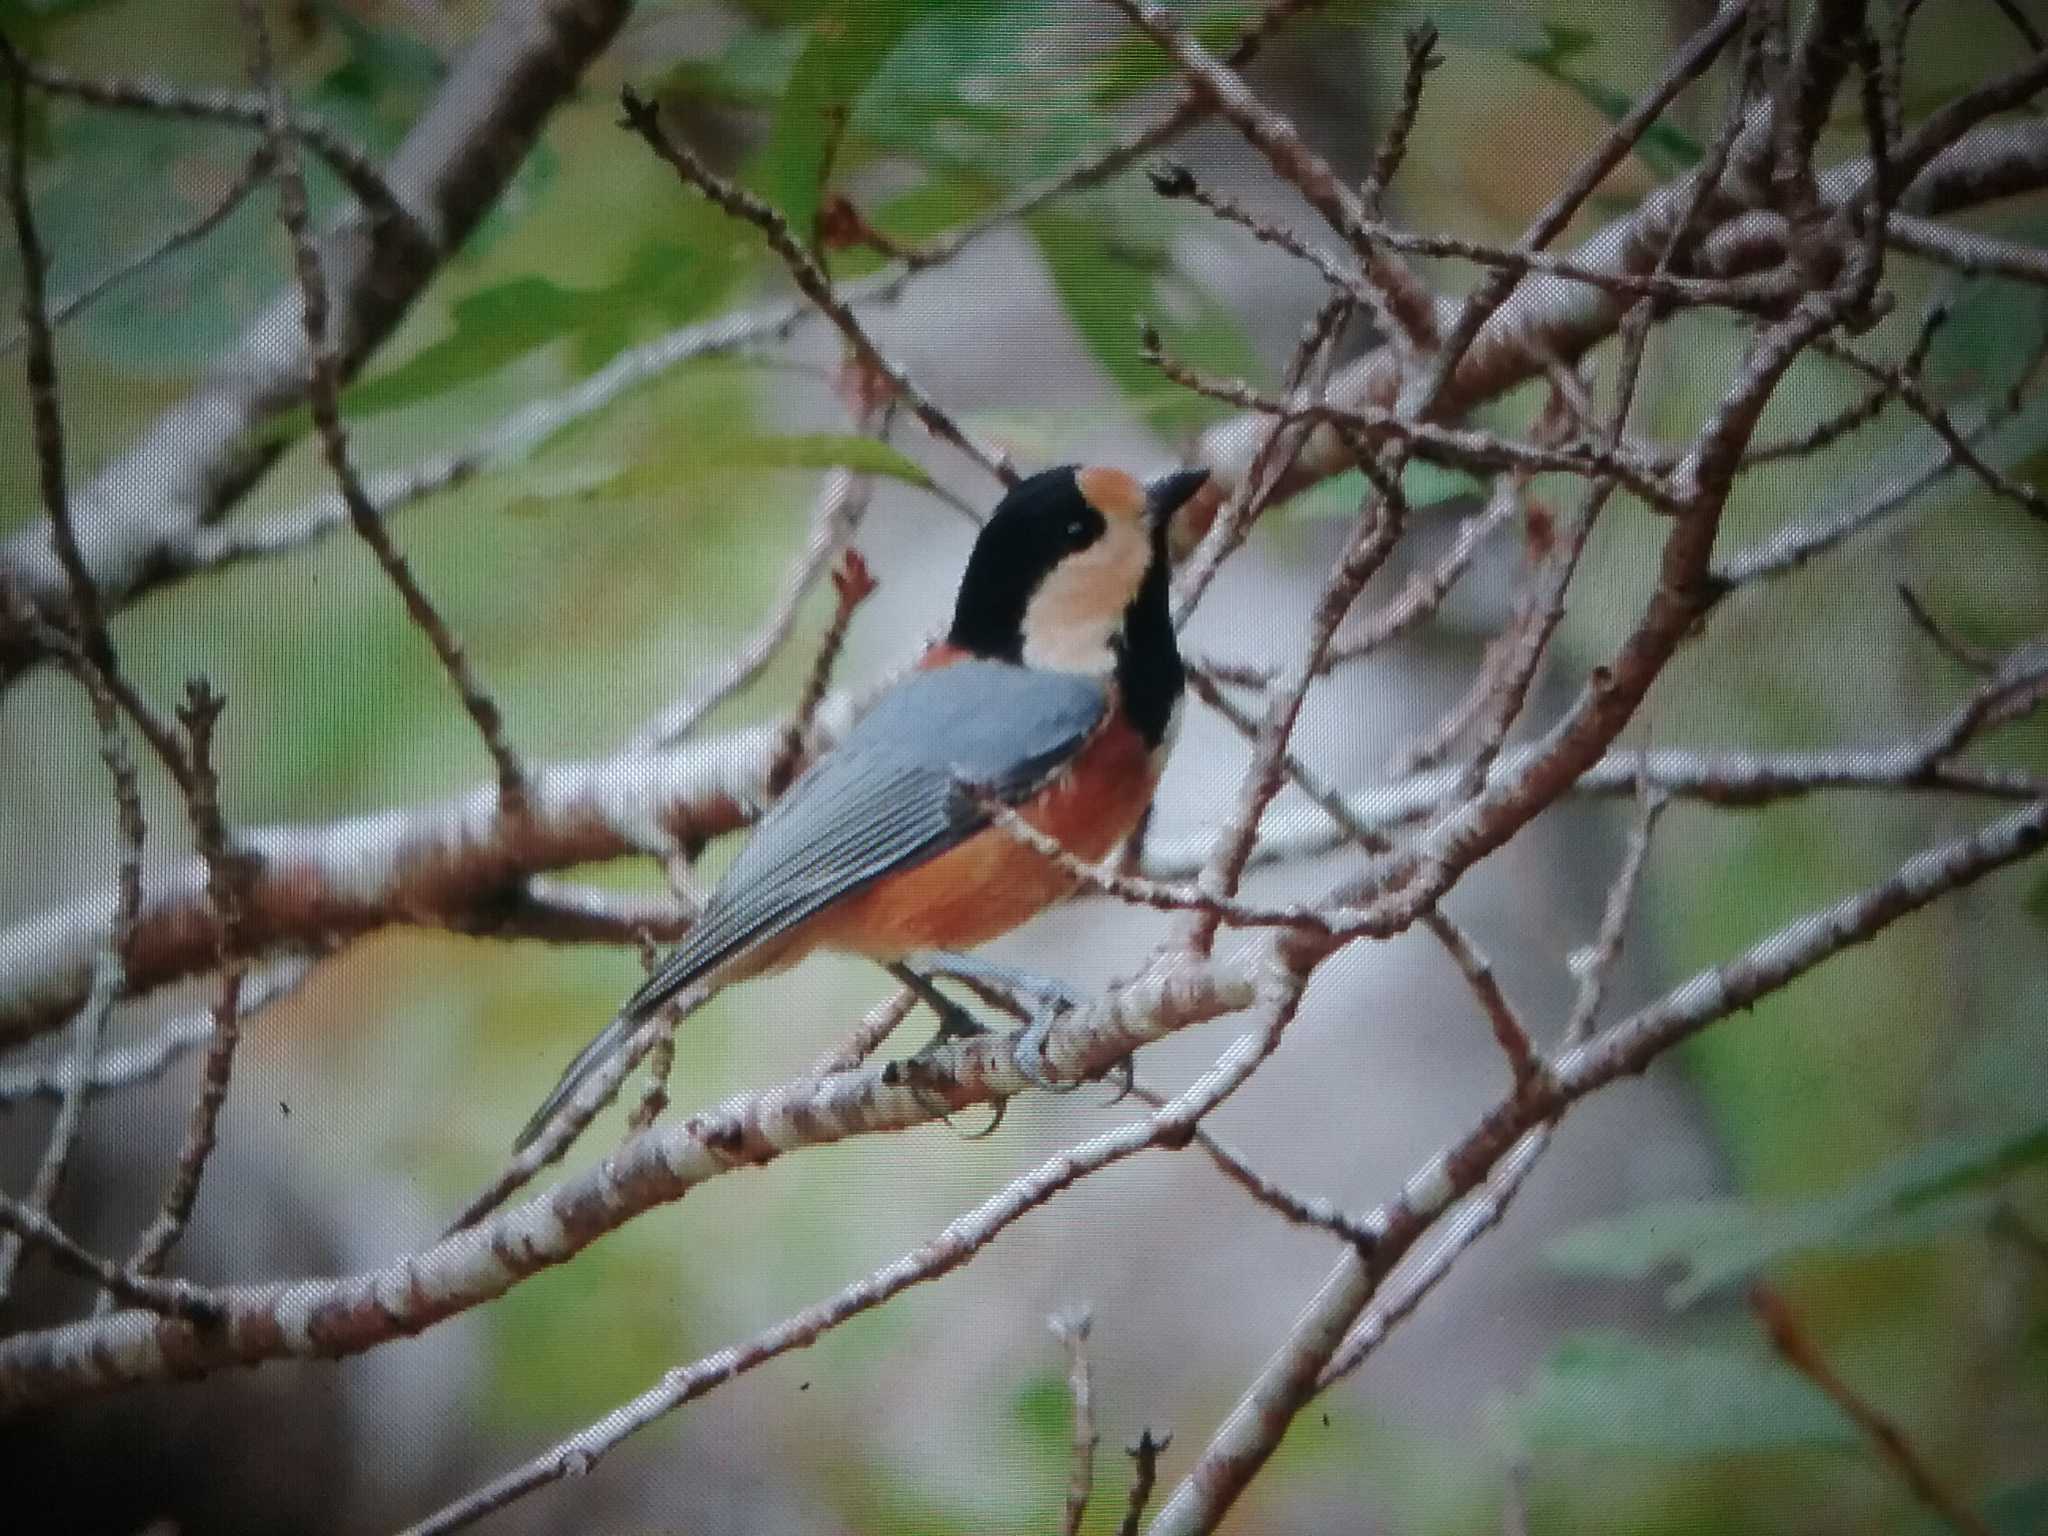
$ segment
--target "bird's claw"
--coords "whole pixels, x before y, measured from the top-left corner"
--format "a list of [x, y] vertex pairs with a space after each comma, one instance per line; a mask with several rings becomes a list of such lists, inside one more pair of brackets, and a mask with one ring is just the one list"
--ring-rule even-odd
[[930, 1040], [909, 1057], [887, 1063], [883, 1071], [883, 1080], [886, 1085], [907, 1087], [920, 1106], [968, 1141], [978, 1141], [994, 1134], [1005, 1118], [1008, 1101], [999, 1099], [994, 1102], [992, 1119], [984, 1128], [975, 1132], [962, 1132], [954, 1125], [951, 1108], [935, 1095], [924, 1080], [930, 1072], [937, 1052], [947, 1044], [988, 1034], [990, 1030], [962, 1008], [954, 1005], [940, 1012], [940, 1025]]
[[1044, 1049], [1052, 1027], [1071, 1005], [1049, 1006], [1041, 1004], [1033, 1009], [1025, 1028], [1017, 1037], [1011, 1048], [1012, 1061], [1021, 1075], [1038, 1088], [1055, 1093], [1069, 1093], [1080, 1087], [1081, 1081], [1062, 1081], [1053, 1075]]

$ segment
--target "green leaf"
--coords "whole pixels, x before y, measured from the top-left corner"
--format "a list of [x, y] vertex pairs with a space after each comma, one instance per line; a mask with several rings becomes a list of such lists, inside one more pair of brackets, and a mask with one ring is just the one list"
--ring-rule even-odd
[[[638, 249], [619, 278], [590, 288], [571, 288], [539, 276], [520, 276], [465, 294], [450, 305], [450, 333], [392, 368], [360, 382], [344, 393], [342, 407], [352, 418], [374, 415], [427, 400], [485, 378], [542, 346], [566, 339], [574, 341], [577, 374], [591, 373], [624, 348], [644, 324], [674, 325], [689, 320], [724, 279], [726, 266], [718, 254], [654, 241]], [[279, 418], [270, 429], [276, 436], [293, 437], [307, 430], [311, 417], [303, 408]]]
[[1063, 1371], [1043, 1370], [1032, 1375], [1013, 1394], [1009, 1405], [1011, 1421], [1020, 1439], [1046, 1462], [1064, 1458], [1071, 1438], [1071, 1397]]
[[346, 58], [319, 83], [318, 92], [366, 104], [378, 104], [394, 94], [418, 101], [440, 84], [448, 72], [444, 61], [432, 49], [397, 29], [370, 26], [334, 0], [324, 0], [316, 7], [321, 20], [334, 29], [345, 45]]
[[1996, 1203], [1984, 1190], [2048, 1159], [2048, 1119], [2000, 1134], [1945, 1139], [1903, 1155], [1838, 1193], [1810, 1200], [1771, 1201], [1743, 1198], [1658, 1203], [1577, 1229], [1549, 1247], [1548, 1259], [1570, 1273], [1640, 1280], [1674, 1265], [1680, 1273], [1666, 1291], [1666, 1303], [1679, 1308], [1795, 1252], [1877, 1252], [1925, 1242], [1954, 1229], [1982, 1224]]
[[[1456, 497], [1479, 494], [1484, 488], [1479, 479], [1459, 468], [1414, 460], [1404, 470], [1400, 483], [1410, 507], [1417, 510], [1435, 506]], [[1356, 514], [1368, 489], [1363, 473], [1352, 469], [1332, 477], [1292, 499], [1287, 505], [1290, 514], [1308, 519], [1349, 518]]]
[[835, 114], [848, 113], [919, 14], [915, 0], [863, 0], [815, 20], [780, 99], [768, 141], [752, 170], [751, 181], [786, 215], [799, 238], [808, 238], [816, 217]]
[[844, 468], [894, 479], [923, 489], [934, 484], [922, 466], [895, 447], [871, 437], [847, 433], [756, 434], [710, 431], [686, 444], [677, 439], [657, 460], [647, 460], [611, 473], [600, 473], [578, 489], [586, 497], [625, 498], [665, 491], [689, 474], [725, 469], [768, 470], [813, 470]]
[[[52, 261], [49, 290], [58, 297], [75, 293], [112, 265], [210, 210], [241, 171], [253, 144], [183, 121], [125, 113], [59, 111], [51, 115], [53, 173], [37, 198], [37, 212]], [[97, 358], [140, 376], [174, 376], [208, 362], [236, 339], [287, 278], [272, 248], [276, 219], [262, 196], [245, 200], [201, 242], [162, 257], [93, 304], [68, 328]], [[309, 156], [305, 166], [316, 219], [324, 218], [341, 195], [324, 165]]]
[[[1517, 9], [1493, 3], [1411, 5], [1402, 7], [1398, 23], [1404, 28], [1426, 18], [1434, 24], [1446, 45], [1508, 53], [1535, 52], [1550, 46], [1554, 30]], [[1590, 35], [1559, 26], [1554, 33], [1590, 39]]]
[[[1592, 46], [1594, 34], [1582, 28], [1545, 24], [1543, 43], [1507, 48], [1508, 54], [1576, 93], [1611, 123], [1619, 122], [1635, 105], [1630, 97], [1574, 66], [1573, 61]], [[1704, 150], [1697, 140], [1661, 118], [1653, 121], [1635, 145], [1635, 152], [1659, 177], [1672, 177], [1700, 162]]]
[[2048, 875], [2042, 875], [2033, 881], [2023, 901], [2024, 910], [2039, 924], [2048, 927]]
[[1778, 1362], [1761, 1343], [1658, 1347], [1615, 1332], [1589, 1332], [1570, 1336], [1539, 1369], [1532, 1384], [1500, 1405], [1502, 1426], [1528, 1451], [1595, 1449], [1683, 1457], [1799, 1447], [1849, 1447], [1858, 1444], [1858, 1434], [1819, 1390]]
[[0, 0], [0, 28], [4, 28], [18, 47], [38, 42], [50, 24], [72, 14], [105, 6], [114, 0]]
[[1067, 313], [1092, 355], [1117, 385], [1127, 403], [1160, 435], [1175, 437], [1218, 415], [1219, 407], [1187, 391], [1159, 392], [1160, 376], [1138, 353], [1139, 321], [1149, 320], [1175, 355], [1208, 371], [1257, 380], [1263, 372], [1255, 350], [1232, 311], [1175, 270], [1164, 239], [1121, 232], [1105, 217], [1081, 217], [1069, 212], [1040, 212], [1027, 221]]
[[2048, 1531], [2048, 1477], [2006, 1487], [1985, 1502], [1983, 1513], [1998, 1536], [2039, 1536]]
[[[1087, 68], [1092, 100], [1096, 106], [1115, 106], [1144, 89], [1178, 73], [1171, 57], [1147, 36], [1132, 34], [1119, 39]], [[1182, 23], [1205, 49], [1218, 56], [1230, 50], [1243, 26], [1257, 15], [1258, 7], [1240, 4], [1208, 7], [1206, 13], [1196, 18], [1180, 17]]]
[[[2044, 325], [2043, 312], [2014, 281], [1991, 275], [1967, 281], [1949, 305], [1948, 316], [1929, 348], [1927, 367], [1928, 384], [1941, 397], [1951, 398], [1969, 394], [1994, 397], [2003, 392], [2040, 343]], [[2034, 219], [2008, 221], [1995, 231], [2001, 236], [2034, 246], [2048, 241], [2048, 220]]]
[[792, 71], [805, 46], [805, 35], [797, 29], [746, 32], [733, 39], [717, 56], [706, 59], [685, 59], [672, 64], [660, 78], [656, 88], [658, 96], [733, 107], [762, 107], [774, 105], [785, 94]]

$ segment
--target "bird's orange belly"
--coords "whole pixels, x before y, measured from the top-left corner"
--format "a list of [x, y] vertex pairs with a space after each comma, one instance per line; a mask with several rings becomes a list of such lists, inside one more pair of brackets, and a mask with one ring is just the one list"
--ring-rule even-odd
[[[819, 915], [807, 937], [817, 944], [888, 961], [924, 949], [969, 949], [1005, 933], [1073, 892], [1076, 878], [999, 827], [990, 827], [927, 862], [885, 877]], [[1139, 736], [1120, 718], [1097, 733], [1062, 776], [1019, 809], [1029, 823], [1081, 858], [1099, 862], [1135, 828], [1157, 785], [1157, 768]]]

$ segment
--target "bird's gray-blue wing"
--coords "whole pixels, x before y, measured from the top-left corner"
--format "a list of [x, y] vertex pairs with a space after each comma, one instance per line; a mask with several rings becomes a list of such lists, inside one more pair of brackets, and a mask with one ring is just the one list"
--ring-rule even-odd
[[935, 856], [986, 825], [988, 818], [964, 783], [1011, 802], [1027, 796], [1064, 768], [1101, 721], [1108, 702], [1103, 684], [1091, 678], [971, 659], [913, 676], [892, 690], [772, 807], [730, 869], [687, 939], [622, 1011], [645, 1018], [680, 989], [751, 945], [770, 939], [887, 872]]
[[891, 690], [769, 809], [683, 941], [569, 1067], [520, 1140], [524, 1146], [602, 1062], [670, 999], [752, 946], [773, 940], [832, 903], [888, 873], [936, 856], [984, 827], [989, 819], [965, 784], [1012, 803], [1027, 797], [1069, 763], [1105, 716], [1109, 694], [1099, 679], [969, 659], [913, 676]]

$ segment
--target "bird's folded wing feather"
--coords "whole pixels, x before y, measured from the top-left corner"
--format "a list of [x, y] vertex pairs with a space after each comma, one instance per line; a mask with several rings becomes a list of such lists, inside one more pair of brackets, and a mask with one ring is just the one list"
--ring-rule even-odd
[[772, 806], [680, 946], [571, 1063], [514, 1145], [522, 1150], [590, 1076], [670, 999], [753, 944], [775, 939], [834, 901], [889, 872], [935, 856], [985, 826], [989, 818], [967, 786], [1015, 803], [1061, 772], [1101, 722], [1109, 706], [1105, 684], [1090, 678], [971, 660], [917, 674], [888, 692], [862, 720]]
[[891, 691], [769, 810], [684, 942], [621, 1011], [627, 1021], [644, 1020], [676, 993], [751, 945], [777, 937], [839, 898], [857, 891], [882, 875], [935, 856], [981, 829], [990, 819], [966, 785], [1009, 802], [1021, 801], [1062, 771], [1101, 722], [1108, 706], [1107, 688], [1099, 679], [971, 659], [913, 676]]

